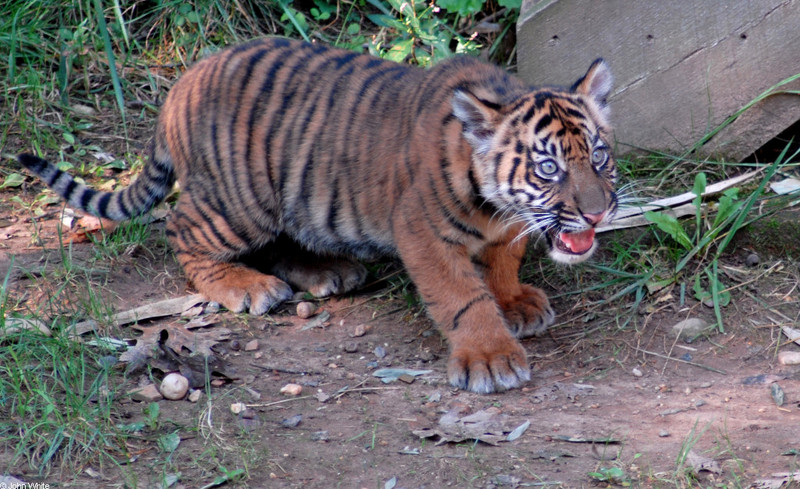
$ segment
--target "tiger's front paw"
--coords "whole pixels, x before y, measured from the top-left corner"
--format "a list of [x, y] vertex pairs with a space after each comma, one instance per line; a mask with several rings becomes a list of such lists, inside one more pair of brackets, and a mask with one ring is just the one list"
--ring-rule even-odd
[[465, 344], [454, 344], [448, 364], [448, 379], [453, 386], [482, 394], [502, 391], [518, 387], [530, 380], [530, 372], [525, 351], [518, 341], [509, 336], [488, 341], [484, 338], [467, 342], [460, 342]]
[[233, 265], [219, 278], [203, 281], [193, 280], [195, 287], [210, 300], [218, 302], [228, 309], [233, 312], [241, 312], [245, 310], [254, 315], [261, 315], [288, 299], [292, 296], [292, 290], [290, 286], [275, 276], [269, 275], [241, 266]]
[[522, 283], [522, 293], [509, 301], [499, 303], [507, 321], [509, 329], [516, 338], [523, 338], [542, 335], [549, 326], [553, 324], [555, 318], [555, 314], [545, 293], [540, 289]]

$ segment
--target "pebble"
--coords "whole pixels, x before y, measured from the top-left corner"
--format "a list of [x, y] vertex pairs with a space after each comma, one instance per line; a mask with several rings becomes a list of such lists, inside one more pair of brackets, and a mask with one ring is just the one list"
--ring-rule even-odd
[[296, 309], [296, 313], [299, 318], [304, 319], [308, 319], [316, 313], [316, 305], [311, 302], [304, 301], [297, 304]]
[[329, 440], [329, 432], [327, 431], [318, 431], [312, 433], [310, 439], [311, 437], [311, 441], [318, 441], [325, 442]]
[[132, 399], [135, 400], [145, 402], [154, 402], [159, 401], [163, 399], [163, 397], [154, 384], [148, 384], [142, 387], [139, 387], [128, 392]]
[[194, 403], [198, 402], [200, 398], [202, 395], [202, 391], [199, 389], [195, 389], [190, 392], [188, 399], [190, 402]]
[[236, 403], [232, 403], [230, 406], [230, 411], [234, 414], [238, 414], [242, 413], [247, 410], [246, 404], [239, 402]]
[[750, 267], [753, 267], [759, 264], [760, 260], [760, 258], [758, 254], [753, 252], [749, 254], [748, 254], [745, 260], [745, 264]]
[[708, 328], [709, 324], [704, 320], [700, 318], [689, 318], [679, 322], [671, 328], [671, 337], [680, 337], [686, 342], [690, 342], [703, 333]]
[[345, 343], [344, 348], [343, 348], [345, 352], [350, 353], [355, 353], [358, 351], [359, 347], [359, 343], [355, 341], [349, 341]]
[[387, 353], [385, 348], [382, 346], [378, 346], [373, 350], [374, 355], [380, 359], [385, 357]]
[[371, 330], [371, 325], [363, 324], [364, 323], [356, 325], [351, 336], [354, 337], [359, 337], [364, 336], [367, 332]]
[[778, 353], [778, 362], [783, 365], [796, 365], [800, 364], [800, 352], [792, 351], [782, 351]]
[[661, 430], [658, 435], [658, 436], [663, 438], [671, 436], [669, 432], [665, 430]]
[[249, 352], [258, 350], [259, 346], [259, 344], [258, 340], [254, 339], [245, 344], [244, 350]]
[[637, 368], [633, 368], [632, 370], [632, 374], [636, 377], [642, 377], [643, 375], [642, 371], [641, 370]]
[[284, 427], [297, 427], [300, 423], [302, 420], [302, 416], [303, 415], [300, 414], [287, 418], [281, 421], [281, 425]]
[[164, 377], [161, 383], [160, 390], [161, 394], [167, 399], [172, 400], [178, 400], [183, 398], [187, 393], [189, 386], [189, 382], [187, 378], [178, 373], [170, 373]]
[[297, 396], [302, 393], [303, 388], [300, 384], [289, 383], [282, 387], [279, 392], [282, 394], [293, 396]]
[[239, 351], [241, 349], [241, 345], [239, 341], [235, 339], [231, 341], [230, 346], [231, 350], [235, 351]]

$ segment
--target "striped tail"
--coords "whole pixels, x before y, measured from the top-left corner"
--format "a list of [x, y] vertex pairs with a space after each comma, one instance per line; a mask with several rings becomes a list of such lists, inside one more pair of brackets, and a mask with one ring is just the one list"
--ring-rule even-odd
[[98, 191], [77, 182], [73, 176], [57, 168], [54, 164], [31, 154], [20, 154], [17, 158], [20, 163], [43, 180], [46, 184], [72, 206], [96, 216], [119, 221], [143, 214], [165, 199], [175, 181], [171, 162], [157, 162], [154, 157], [144, 168], [141, 174], [130, 186], [115, 192]]

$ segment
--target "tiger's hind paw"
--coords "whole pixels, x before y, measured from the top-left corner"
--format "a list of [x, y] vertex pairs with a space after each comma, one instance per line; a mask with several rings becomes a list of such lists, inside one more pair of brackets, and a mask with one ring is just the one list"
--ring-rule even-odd
[[273, 273], [290, 283], [298, 289], [307, 291], [316, 297], [324, 297], [347, 293], [361, 286], [365, 282], [367, 274], [366, 268], [358, 262], [345, 259], [334, 259], [324, 260], [320, 259], [316, 263], [310, 264], [297, 261], [287, 260], [275, 264], [272, 269]]
[[500, 304], [507, 322], [509, 330], [517, 338], [523, 338], [542, 335], [554, 321], [555, 314], [546, 295], [542, 290], [522, 283], [523, 292], [509, 301]]
[[481, 394], [488, 394], [494, 392], [500, 392], [519, 387], [530, 380], [530, 370], [528, 365], [525, 351], [519, 343], [511, 338], [506, 341], [494, 346], [491, 342], [478, 348], [457, 348], [452, 352], [448, 365], [448, 380], [453, 386]]

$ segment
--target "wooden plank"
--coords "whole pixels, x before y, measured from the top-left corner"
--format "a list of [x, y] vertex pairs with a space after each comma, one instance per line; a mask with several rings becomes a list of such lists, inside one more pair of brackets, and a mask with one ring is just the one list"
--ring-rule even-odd
[[[679, 2], [655, 2], [648, 0], [529, 0], [524, 2], [518, 26], [518, 63], [520, 76], [531, 84], [570, 84], [585, 71], [593, 59], [604, 56], [615, 75], [615, 89], [610, 99], [615, 135], [621, 150], [638, 147], [680, 154], [754, 98], [780, 81], [800, 72], [800, 0], [775, 0], [711, 2], [704, 0], [683, 0]], [[754, 107], [705, 145], [701, 154], [722, 154], [735, 161], [745, 157], [800, 118], [800, 97], [787, 95], [768, 99]], [[800, 89], [799, 81], [785, 88]]]

